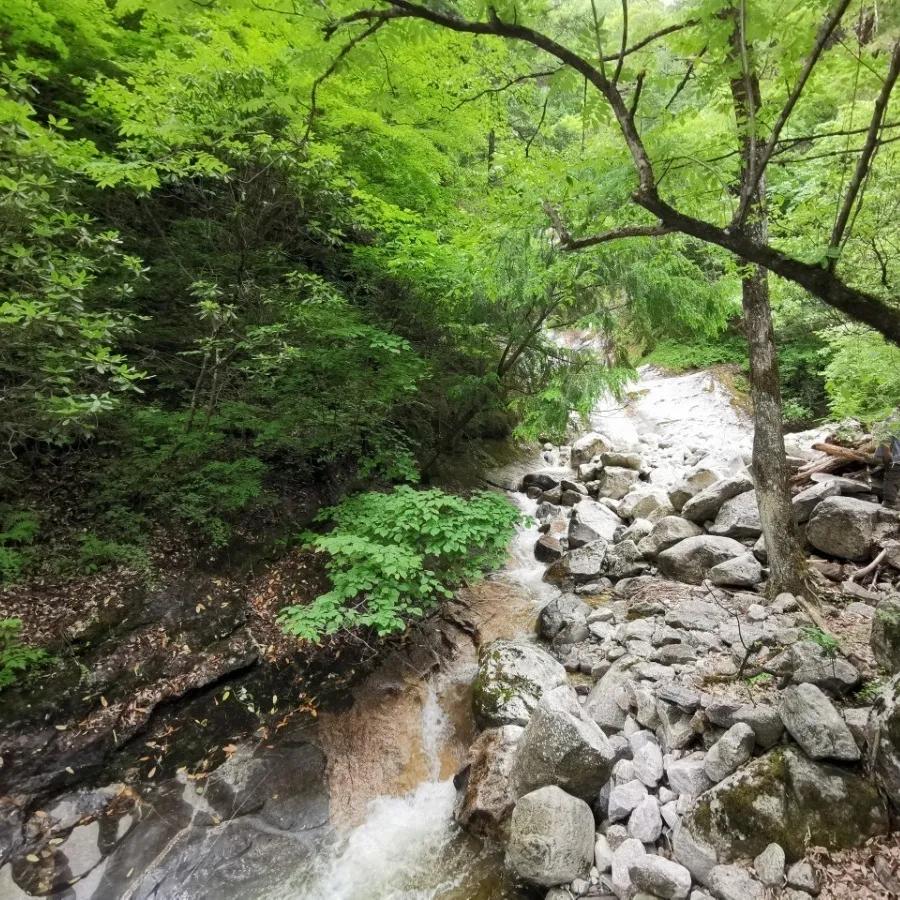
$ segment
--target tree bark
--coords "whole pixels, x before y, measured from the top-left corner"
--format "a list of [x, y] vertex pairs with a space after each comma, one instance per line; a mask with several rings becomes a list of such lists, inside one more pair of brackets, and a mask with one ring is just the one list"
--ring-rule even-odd
[[[742, 278], [742, 303], [749, 350], [751, 394], [754, 410], [753, 471], [756, 494], [769, 565], [769, 590], [772, 596], [782, 592], [803, 593], [806, 587], [807, 563], [799, 541], [791, 500], [783, 433], [783, 418], [778, 363], [771, 311], [767, 269], [751, 264]], [[742, 165], [741, 180], [742, 193], [748, 192], [747, 215], [745, 230], [750, 238], [763, 244], [767, 241], [766, 181], [764, 174], [756, 180], [758, 145], [754, 135], [754, 110], [759, 109], [759, 84], [755, 72], [741, 65], [742, 72], [730, 81], [738, 134]], [[735, 27], [732, 43], [736, 64], [745, 55], [739, 22]]]

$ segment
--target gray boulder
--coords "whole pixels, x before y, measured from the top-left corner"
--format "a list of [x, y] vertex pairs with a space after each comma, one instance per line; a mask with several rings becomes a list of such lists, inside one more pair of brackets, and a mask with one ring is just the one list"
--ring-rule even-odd
[[722, 505], [710, 530], [710, 534], [732, 537], [737, 539], [756, 538], [761, 534], [762, 528], [755, 490], [751, 490], [740, 494], [728, 500]]
[[625, 724], [628, 695], [633, 693], [632, 680], [628, 670], [629, 663], [617, 660], [591, 690], [585, 702], [584, 710], [608, 735], [620, 731]]
[[658, 840], [662, 832], [662, 821], [657, 798], [648, 795], [636, 806], [629, 818], [627, 827], [629, 837], [635, 838], [646, 844], [653, 844]]
[[638, 548], [645, 557], [650, 559], [654, 558], [661, 552], [688, 538], [703, 535], [703, 528], [679, 516], [665, 516], [656, 521], [648, 535], [639, 541]]
[[737, 723], [745, 723], [753, 730], [757, 745], [761, 750], [769, 749], [779, 742], [784, 732], [784, 727], [777, 709], [767, 704], [746, 704], [738, 701], [714, 700], [706, 707], [706, 716], [713, 724], [723, 728], [730, 728]]
[[538, 627], [540, 635], [548, 641], [552, 641], [562, 629], [573, 623], [585, 623], [592, 608], [585, 602], [570, 594], [560, 594], [542, 608], [538, 617]]
[[846, 723], [823, 692], [813, 684], [806, 683], [787, 687], [781, 694], [780, 705], [781, 717], [787, 730], [811, 759], [833, 759], [841, 761], [857, 761], [860, 757], [860, 751]]
[[607, 451], [601, 453], [601, 462], [604, 467], [614, 467], [625, 468], [639, 471], [642, 464], [640, 454], [633, 452], [623, 452]]
[[619, 506], [619, 513], [623, 518], [630, 519], [644, 518], [654, 522], [664, 517], [674, 513], [666, 491], [662, 488], [651, 485], [642, 485], [633, 490], [623, 498]]
[[880, 666], [893, 674], [900, 671], [900, 594], [891, 594], [880, 601], [876, 608], [872, 623], [870, 642], [874, 657]]
[[841, 696], [853, 690], [860, 682], [860, 674], [854, 666], [834, 651], [828, 650], [819, 644], [809, 640], [799, 641], [777, 656], [764, 664], [763, 669], [793, 684], [810, 683], [833, 695]]
[[607, 737], [596, 723], [586, 717], [572, 688], [565, 684], [544, 694], [534, 711], [521, 739], [513, 771], [513, 780], [517, 795], [522, 795], [549, 784], [555, 784], [574, 796], [592, 800], [610, 776], [615, 755]]
[[684, 900], [689, 896], [691, 885], [691, 874], [684, 866], [659, 856], [648, 854], [636, 860], [628, 869], [633, 885], [639, 890], [660, 898], [667, 898], [667, 900]]
[[765, 900], [766, 894], [765, 887], [750, 875], [748, 871], [738, 866], [732, 865], [720, 865], [714, 867], [709, 874], [707, 883], [714, 896], [720, 900]]
[[880, 540], [894, 535], [900, 526], [900, 516], [880, 505], [853, 497], [833, 496], [822, 501], [813, 510], [807, 526], [807, 539], [813, 547], [831, 556], [856, 561], [864, 561], [870, 557]]
[[736, 723], [708, 750], [704, 762], [704, 770], [711, 782], [718, 783], [733, 773], [750, 758], [755, 744], [755, 735], [750, 726], [744, 723]]
[[726, 587], [738, 587], [751, 588], [757, 586], [763, 579], [764, 572], [762, 566], [752, 553], [744, 553], [743, 555], [727, 560], [712, 567], [709, 572], [709, 579], [714, 585]]
[[741, 473], [715, 482], [701, 491], [685, 503], [681, 512], [684, 517], [696, 523], [701, 523], [715, 518], [724, 503], [740, 494], [750, 491], [754, 486], [748, 474]]
[[872, 766], [877, 777], [894, 807], [900, 811], [900, 675], [896, 675], [887, 684], [877, 699], [869, 721], [870, 753]]
[[793, 497], [792, 502], [796, 523], [802, 524], [807, 522], [816, 506], [828, 497], [837, 496], [840, 492], [838, 484], [832, 480], [812, 485]]
[[707, 535], [700, 535], [685, 539], [659, 554], [657, 561], [658, 566], [663, 575], [688, 583], [700, 584], [706, 577], [712, 567], [722, 562], [746, 554], [746, 548], [735, 540], [727, 537]]
[[560, 477], [558, 473], [541, 472], [527, 473], [523, 478], [520, 486], [520, 490], [525, 491], [530, 487], [538, 487], [542, 492], [553, 489], [560, 484]]
[[468, 772], [464, 786], [460, 792], [455, 813], [456, 819], [463, 827], [476, 834], [498, 836], [507, 821], [515, 803], [516, 796], [513, 789], [510, 776], [523, 729], [518, 726], [509, 725], [482, 731], [468, 751]]
[[616, 467], [605, 467], [599, 477], [598, 496], [619, 500], [626, 496], [639, 479], [639, 472], [632, 469]]
[[600, 453], [611, 449], [607, 438], [596, 432], [591, 432], [576, 440], [571, 446], [570, 463], [574, 468], [589, 462]]
[[563, 551], [562, 545], [558, 539], [548, 534], [543, 534], [536, 542], [534, 549], [535, 558], [540, 562], [551, 563], [561, 558]]
[[473, 684], [473, 703], [476, 720], [481, 727], [495, 726], [508, 724], [525, 725], [543, 694], [567, 682], [564, 667], [546, 652], [535, 645], [497, 639], [485, 646], [480, 652], [478, 673]]
[[771, 843], [754, 860], [754, 869], [759, 879], [764, 885], [772, 887], [781, 887], [784, 880], [786, 858], [784, 851], [778, 843]]
[[791, 746], [773, 750], [749, 763], [702, 795], [683, 819], [683, 825], [696, 841], [715, 850], [720, 861], [757, 856], [773, 841], [781, 845], [789, 859], [796, 860], [805, 854], [807, 845], [841, 849], [862, 844], [870, 837], [886, 832], [888, 825], [887, 809], [874, 784], [861, 775], [844, 768], [811, 760]]
[[522, 879], [535, 884], [550, 887], [588, 876], [594, 857], [594, 817], [588, 804], [555, 786], [547, 786], [525, 795], [518, 800], [511, 816], [506, 861], [511, 870]]
[[612, 886], [618, 897], [631, 897], [634, 892], [634, 886], [631, 879], [631, 868], [639, 860], [647, 855], [644, 846], [641, 841], [633, 838], [627, 838], [614, 849], [611, 871]]
[[548, 582], [560, 584], [570, 581], [577, 583], [587, 583], [598, 579], [604, 573], [604, 562], [608, 545], [606, 541], [599, 539], [566, 553], [546, 570], [544, 577]]
[[675, 511], [680, 512], [688, 501], [698, 493], [721, 479], [721, 474], [699, 463], [686, 473], [684, 477], [669, 491], [669, 498]]
[[612, 542], [615, 530], [623, 524], [621, 519], [605, 505], [589, 499], [585, 499], [576, 506], [569, 521], [568, 535], [569, 549], [576, 549], [599, 539]]
[[697, 798], [712, 786], [712, 782], [706, 774], [704, 754], [700, 751], [676, 760], [671, 760], [667, 762], [666, 770], [671, 788], [676, 794], [690, 798]]
[[630, 540], [623, 540], [618, 543], [608, 546], [604, 564], [604, 571], [607, 576], [615, 581], [624, 578], [638, 575], [646, 571], [650, 567], [643, 558], [636, 544]]

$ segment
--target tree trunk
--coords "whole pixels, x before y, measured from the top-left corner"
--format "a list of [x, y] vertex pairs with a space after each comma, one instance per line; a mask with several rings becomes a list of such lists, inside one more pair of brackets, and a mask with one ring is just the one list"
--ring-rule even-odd
[[[770, 571], [769, 590], [772, 596], [782, 592], [803, 593], [807, 588], [807, 563], [799, 541], [791, 500], [783, 433], [783, 417], [778, 364], [769, 295], [768, 272], [761, 266], [751, 265], [742, 277], [742, 303], [749, 350], [751, 395], [754, 409], [753, 476]], [[738, 132], [742, 166], [741, 185], [746, 185], [758, 160], [758, 151], [754, 133], [754, 110], [759, 109], [759, 83], [750, 66], [742, 64], [742, 74], [732, 79], [731, 88]], [[767, 241], [766, 181], [762, 176], [750, 196], [745, 232], [754, 240]], [[743, 45], [737, 24], [733, 36], [734, 61], [746, 63], [747, 51]]]

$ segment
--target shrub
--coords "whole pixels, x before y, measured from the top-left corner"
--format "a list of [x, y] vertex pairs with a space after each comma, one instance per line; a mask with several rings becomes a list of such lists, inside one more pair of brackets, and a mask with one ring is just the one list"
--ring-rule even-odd
[[409, 619], [421, 616], [464, 581], [500, 564], [520, 515], [502, 495], [485, 491], [466, 498], [434, 489], [421, 491], [402, 485], [387, 493], [367, 492], [350, 497], [337, 506], [323, 511], [318, 518], [333, 522], [334, 528], [328, 533], [303, 535], [309, 545], [330, 555], [328, 568], [333, 588], [306, 606], [287, 606], [279, 615], [284, 631], [310, 641], [346, 628], [372, 628], [380, 637], [403, 629]]
[[33, 542], [39, 530], [39, 522], [37, 516], [29, 510], [15, 509], [0, 506], [0, 582], [16, 580], [29, 560], [29, 547]]
[[12, 684], [16, 681], [19, 674], [50, 662], [52, 658], [42, 649], [27, 647], [19, 641], [22, 624], [21, 619], [15, 618], [0, 619], [0, 690]]

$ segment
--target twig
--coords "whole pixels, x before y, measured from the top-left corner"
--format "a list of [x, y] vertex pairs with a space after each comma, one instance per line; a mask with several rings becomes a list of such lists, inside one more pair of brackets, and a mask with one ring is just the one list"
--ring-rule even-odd
[[887, 554], [887, 548], [880, 550], [880, 552], [870, 563], [851, 574], [848, 580], [853, 583], [864, 577], [874, 570], [877, 570], [880, 564]]

